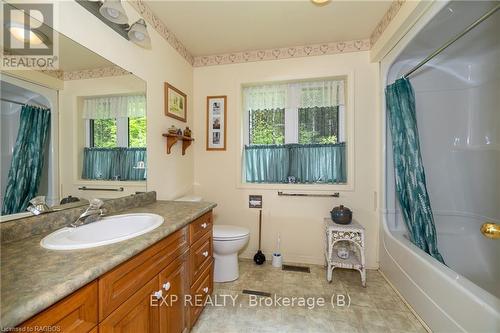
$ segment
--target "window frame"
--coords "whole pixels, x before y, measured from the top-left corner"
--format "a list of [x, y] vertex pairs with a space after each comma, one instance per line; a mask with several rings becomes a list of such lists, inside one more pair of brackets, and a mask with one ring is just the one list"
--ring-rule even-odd
[[[355, 167], [355, 138], [354, 125], [355, 113], [354, 96], [355, 92], [354, 71], [335, 73], [333, 75], [324, 77], [306, 77], [289, 78], [281, 81], [277, 80], [273, 81], [255, 82], [238, 82], [238, 102], [239, 109], [236, 113], [237, 131], [237, 146], [239, 150], [236, 156], [236, 188], [241, 189], [274, 190], [281, 190], [313, 192], [342, 191], [354, 191], [355, 185], [355, 179], [354, 175]], [[342, 116], [344, 125], [342, 135], [346, 144], [347, 174], [347, 182], [339, 184], [268, 184], [250, 183], [245, 181], [244, 156], [244, 146], [249, 143], [249, 113], [244, 108], [243, 88], [253, 85], [264, 85], [284, 83], [293, 83], [303, 81], [319, 81], [321, 80], [344, 80], [344, 105], [342, 115], [339, 109], [339, 123]], [[297, 113], [297, 129], [298, 127], [298, 111]]]

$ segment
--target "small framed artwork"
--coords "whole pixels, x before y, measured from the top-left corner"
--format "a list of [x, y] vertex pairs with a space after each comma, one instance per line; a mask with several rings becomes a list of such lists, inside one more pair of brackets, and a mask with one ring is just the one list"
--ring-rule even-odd
[[226, 108], [227, 100], [227, 96], [207, 96], [207, 143], [206, 150], [226, 150], [226, 121], [227, 113]]
[[170, 83], [165, 82], [164, 87], [165, 111], [165, 115], [179, 120], [185, 122], [187, 121], [187, 96], [182, 92], [178, 89], [169, 84]]

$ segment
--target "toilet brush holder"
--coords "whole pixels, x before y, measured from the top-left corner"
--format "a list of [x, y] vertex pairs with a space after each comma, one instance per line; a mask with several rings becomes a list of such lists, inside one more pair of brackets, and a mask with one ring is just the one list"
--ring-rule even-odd
[[283, 258], [281, 254], [279, 253], [273, 253], [272, 260], [272, 266], [274, 267], [281, 268], [282, 266], [282, 258]]

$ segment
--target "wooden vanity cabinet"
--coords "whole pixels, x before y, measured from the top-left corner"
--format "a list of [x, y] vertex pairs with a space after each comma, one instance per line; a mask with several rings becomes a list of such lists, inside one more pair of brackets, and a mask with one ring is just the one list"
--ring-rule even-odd
[[[58, 332], [98, 333], [181, 333], [189, 331], [196, 321], [205, 306], [200, 300], [205, 300], [212, 291], [213, 282], [212, 233], [212, 212], [210, 211], [182, 229], [177, 231], [106, 273], [93, 282], [77, 291], [25, 322], [19, 327], [48, 326], [59, 326]], [[195, 298], [199, 301], [194, 303]]]
[[98, 324], [97, 307], [97, 282], [93, 281], [75, 292], [69, 296], [51, 306], [37, 315], [27, 320], [18, 327], [20, 332], [69, 332], [82, 333], [91, 331]]

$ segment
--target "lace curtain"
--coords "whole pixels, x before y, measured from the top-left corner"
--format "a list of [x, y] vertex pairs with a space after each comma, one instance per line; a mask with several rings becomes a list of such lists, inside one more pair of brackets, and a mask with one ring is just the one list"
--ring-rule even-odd
[[330, 80], [326, 81], [296, 82], [295, 83], [267, 85], [245, 87], [243, 91], [244, 99], [244, 111], [255, 110], [290, 109], [301, 108], [324, 107], [331, 107], [344, 105], [344, 80]]
[[111, 119], [123, 117], [127, 117], [131, 118], [142, 117], [146, 116], [146, 100], [145, 95], [131, 95], [125, 96], [109, 96], [86, 98], [84, 99], [83, 112], [83, 119]]

